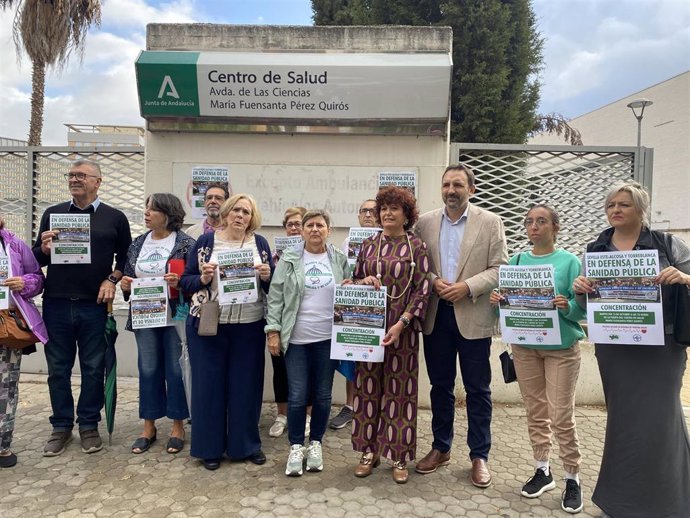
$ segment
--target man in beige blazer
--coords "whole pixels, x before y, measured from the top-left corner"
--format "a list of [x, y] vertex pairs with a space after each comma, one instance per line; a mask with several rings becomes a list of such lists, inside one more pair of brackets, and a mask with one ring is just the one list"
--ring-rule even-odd
[[454, 391], [458, 358], [466, 395], [468, 426], [467, 442], [472, 463], [471, 481], [475, 486], [483, 488], [491, 485], [491, 474], [487, 464], [491, 441], [490, 423], [492, 415], [490, 353], [491, 337], [496, 315], [489, 303], [489, 293], [497, 286], [499, 265], [507, 264], [508, 256], [503, 223], [497, 215], [470, 204], [469, 199], [475, 192], [474, 174], [469, 167], [458, 164], [447, 167], [442, 178], [442, 197], [445, 207], [422, 214], [414, 230], [427, 245], [432, 264], [431, 270], [433, 290], [424, 323], [424, 347], [427, 369], [431, 384], [432, 428], [434, 439], [431, 452], [416, 464], [416, 471], [423, 474], [432, 473], [439, 467], [449, 463], [452, 443], [455, 402]]

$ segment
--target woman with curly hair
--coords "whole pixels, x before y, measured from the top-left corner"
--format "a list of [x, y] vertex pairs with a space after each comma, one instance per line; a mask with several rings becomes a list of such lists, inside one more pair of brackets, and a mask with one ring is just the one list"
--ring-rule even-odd
[[419, 218], [415, 200], [409, 191], [396, 187], [384, 187], [377, 193], [375, 212], [383, 230], [363, 242], [353, 277], [355, 284], [387, 287], [387, 331], [382, 343], [385, 348], [384, 363], [357, 362], [356, 373], [352, 441], [354, 450], [363, 453], [354, 473], [357, 477], [367, 477], [383, 456], [393, 461], [393, 480], [398, 483], [405, 483], [408, 479], [407, 462], [414, 460], [416, 451], [416, 422], [417, 418], [419, 334], [430, 294], [429, 263], [425, 244], [409, 230]]

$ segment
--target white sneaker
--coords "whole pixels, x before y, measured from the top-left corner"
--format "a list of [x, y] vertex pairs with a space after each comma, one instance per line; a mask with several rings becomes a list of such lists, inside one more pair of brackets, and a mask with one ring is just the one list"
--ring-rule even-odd
[[304, 456], [303, 449], [302, 445], [296, 444], [291, 446], [286, 466], [285, 474], [288, 476], [301, 476], [303, 473], [303, 466]]
[[306, 469], [310, 472], [319, 472], [323, 470], [322, 446], [320, 441], [310, 441], [309, 445], [307, 449], [307, 464]]
[[269, 430], [269, 436], [274, 437], [280, 437], [285, 431], [287, 427], [287, 416], [280, 414], [278, 414], [275, 421]]
[[305, 438], [308, 442], [310, 434], [310, 429], [311, 417], [308, 413], [306, 416], [305, 427]]

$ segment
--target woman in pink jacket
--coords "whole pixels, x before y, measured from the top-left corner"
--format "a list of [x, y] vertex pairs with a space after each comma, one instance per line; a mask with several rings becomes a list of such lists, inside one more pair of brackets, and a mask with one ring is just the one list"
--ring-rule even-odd
[[[31, 299], [43, 291], [44, 276], [29, 247], [21, 240], [4, 228], [4, 219], [0, 215], [0, 261], [8, 266], [7, 278], [0, 282], [0, 286], [9, 288], [9, 308], [18, 310], [23, 316], [34, 334], [42, 344], [48, 341], [47, 332], [41, 316]], [[21, 356], [36, 351], [35, 346], [19, 349], [5, 347], [0, 341], [0, 468], [8, 468], [17, 464], [17, 456], [10, 450], [18, 398], [18, 390]]]

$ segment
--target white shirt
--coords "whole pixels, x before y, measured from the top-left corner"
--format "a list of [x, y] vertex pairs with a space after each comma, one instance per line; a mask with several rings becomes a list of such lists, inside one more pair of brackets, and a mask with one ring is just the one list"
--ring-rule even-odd
[[305, 288], [297, 315], [290, 342], [296, 344], [307, 344], [331, 339], [333, 315], [333, 304], [335, 288], [335, 282], [329, 258], [327, 253], [313, 254], [304, 250], [303, 260], [305, 277]]
[[173, 251], [176, 238], [176, 232], [171, 232], [171, 234], [165, 238], [161, 239], [154, 239], [152, 232], [147, 235], [137, 258], [135, 266], [135, 273], [137, 278], [150, 277], [159, 277], [165, 274], [167, 262]]

